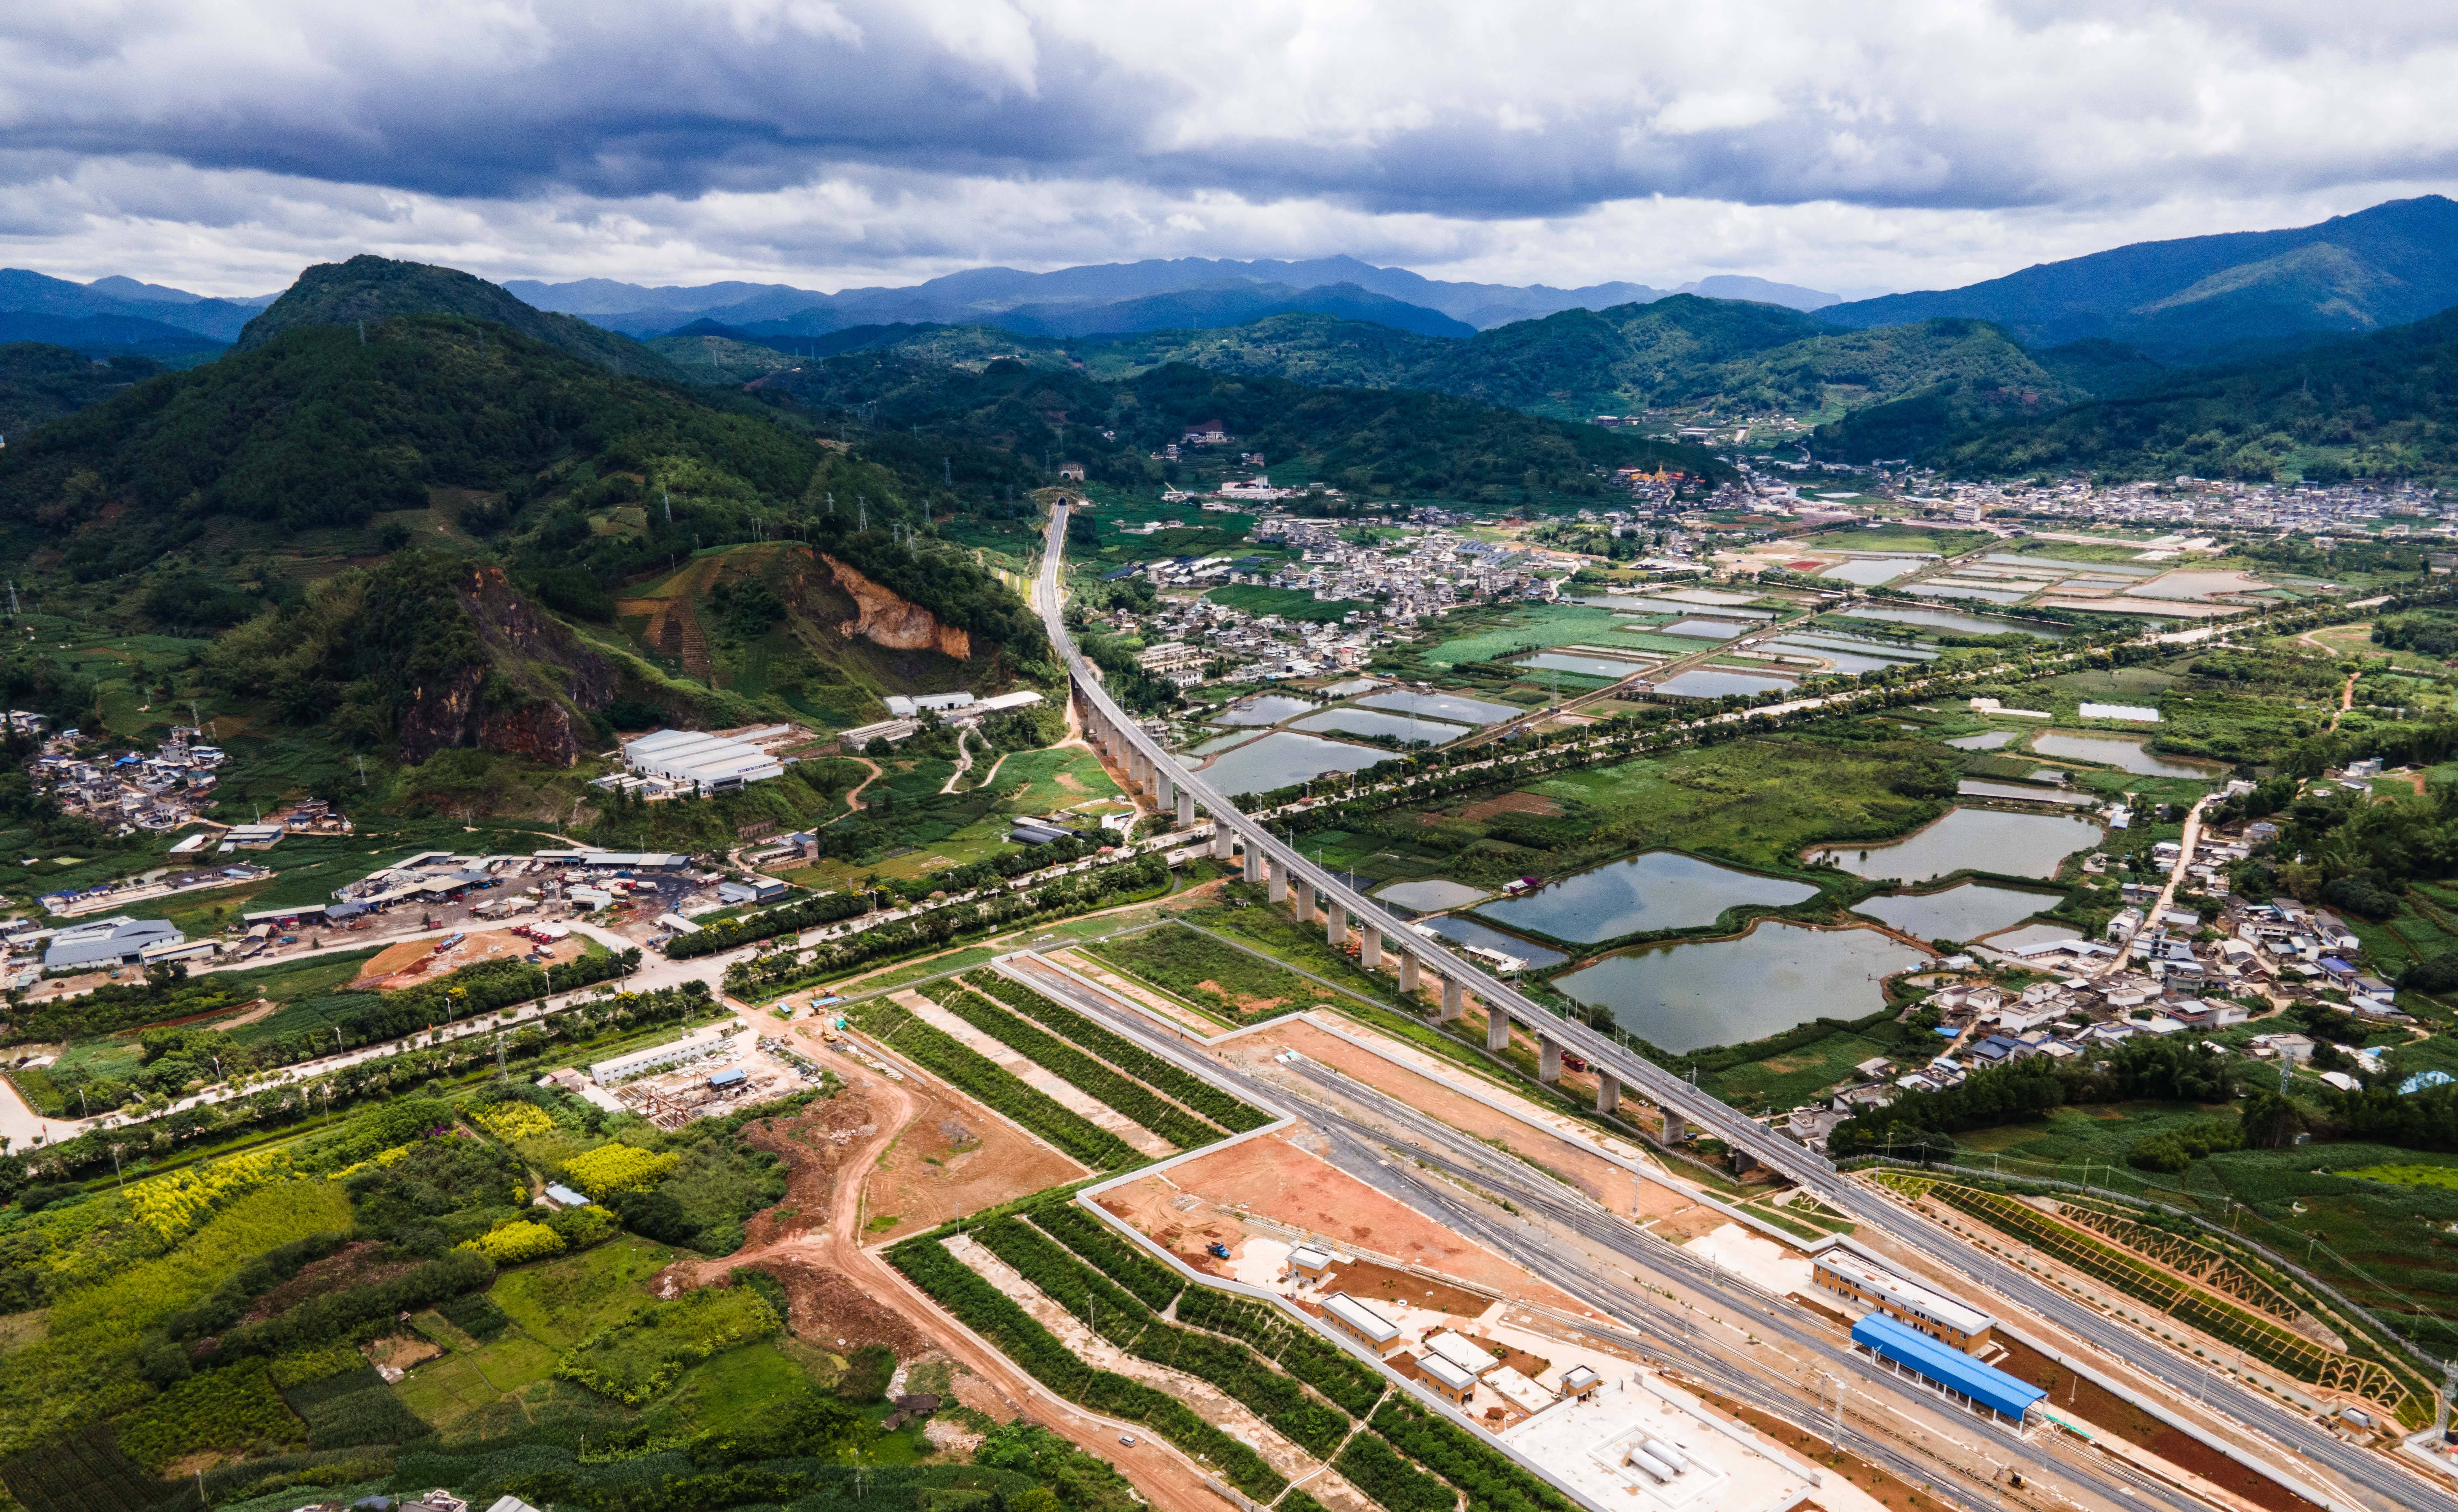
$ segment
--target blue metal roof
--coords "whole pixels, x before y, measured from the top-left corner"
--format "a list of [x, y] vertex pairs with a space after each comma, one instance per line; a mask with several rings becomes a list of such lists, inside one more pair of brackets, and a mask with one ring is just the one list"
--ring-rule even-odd
[[1864, 1316], [1852, 1329], [1852, 1340], [1931, 1380], [1951, 1387], [1984, 1405], [2015, 1419], [2047, 1395], [2043, 1390], [1986, 1364], [1884, 1314], [1873, 1312]]
[[747, 1079], [745, 1070], [738, 1067], [712, 1074], [709, 1078], [709, 1087], [719, 1087], [739, 1084]]

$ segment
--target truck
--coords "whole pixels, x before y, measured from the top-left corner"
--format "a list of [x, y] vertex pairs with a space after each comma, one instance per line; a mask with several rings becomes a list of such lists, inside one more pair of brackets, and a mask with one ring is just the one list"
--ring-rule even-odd
[[1224, 1243], [1214, 1242], [1207, 1245], [1207, 1253], [1214, 1257], [1221, 1259], [1227, 1259], [1231, 1257], [1231, 1251]]

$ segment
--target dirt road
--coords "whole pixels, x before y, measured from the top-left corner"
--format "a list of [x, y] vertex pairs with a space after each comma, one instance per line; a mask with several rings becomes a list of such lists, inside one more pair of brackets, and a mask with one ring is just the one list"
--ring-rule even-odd
[[[779, 1137], [772, 1127], [763, 1142], [785, 1160], [790, 1171], [787, 1202], [754, 1220], [746, 1246], [730, 1257], [681, 1263], [661, 1275], [660, 1295], [716, 1281], [740, 1266], [756, 1266], [778, 1274], [800, 1304], [815, 1286], [826, 1318], [839, 1321], [871, 1308], [895, 1315], [911, 1340], [930, 1343], [974, 1373], [1018, 1413], [1116, 1465], [1160, 1512], [1228, 1512], [1222, 1499], [1206, 1486], [1207, 1475], [1189, 1459], [1138, 1425], [1116, 1422], [1057, 1398], [989, 1345], [942, 1311], [862, 1241], [862, 1181], [918, 1115], [922, 1099], [866, 1067], [813, 1045], [804, 1048], [849, 1085], [837, 1100], [856, 1098], [822, 1141], [837, 1152], [819, 1156], [814, 1141]], [[833, 1281], [841, 1295], [826, 1295]]]

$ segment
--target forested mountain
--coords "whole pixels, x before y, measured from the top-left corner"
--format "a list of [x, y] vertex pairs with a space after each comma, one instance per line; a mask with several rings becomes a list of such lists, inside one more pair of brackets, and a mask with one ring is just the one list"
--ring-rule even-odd
[[1600, 491], [1593, 469], [1660, 465], [1700, 476], [1728, 476], [1731, 470], [1703, 451], [1418, 390], [1313, 387], [1268, 377], [1226, 375], [1175, 362], [1115, 382], [1001, 358], [977, 372], [900, 356], [857, 353], [809, 362], [760, 381], [752, 387], [823, 413], [864, 410], [884, 432], [909, 425], [968, 439], [1001, 455], [1069, 457], [1085, 462], [1089, 477], [1141, 483], [1154, 475], [1147, 457], [1199, 421], [1218, 421], [1234, 439], [1232, 450], [1302, 462], [1310, 477], [1368, 496], [1398, 494], [1517, 503], [1551, 494], [1585, 497]]
[[[2086, 468], [2122, 478], [2161, 478], [2178, 475], [2267, 479], [2285, 471], [2317, 481], [2357, 476], [2434, 476], [2458, 468], [2458, 311], [2324, 347], [2168, 375], [2131, 394], [1974, 429], [1957, 425], [1920, 450], [1923, 459], [1957, 474], [2016, 475]], [[1851, 424], [1866, 424], [1878, 417], [1864, 413]]]
[[1313, 315], [1281, 315], [1238, 327], [1086, 341], [1035, 340], [985, 326], [907, 325], [866, 327], [774, 344], [810, 356], [879, 349], [930, 362], [977, 364], [1004, 357], [1045, 368], [1126, 380], [1172, 362], [1327, 386], [1428, 390], [1541, 415], [1579, 419], [1678, 405], [1794, 412], [1886, 403], [1946, 383], [2003, 389], [2028, 405], [2052, 407], [2135, 384], [2160, 369], [2135, 352], [2105, 342], [2047, 353], [2027, 352], [1988, 322], [1948, 319], [1870, 331], [1836, 329], [1806, 314], [1771, 304], [1682, 295], [1602, 311], [1573, 310], [1452, 341], [1418, 337], [1385, 326]]
[[361, 255], [343, 263], [314, 265], [240, 333], [236, 347], [242, 352], [261, 346], [281, 333], [302, 325], [344, 326], [404, 315], [454, 315], [497, 323], [615, 373], [680, 381], [681, 373], [635, 342], [570, 316], [538, 311], [497, 286], [457, 270]]
[[106, 398], [162, 369], [159, 364], [141, 357], [122, 356], [100, 362], [73, 350], [28, 341], [0, 345], [0, 439], [15, 436], [23, 443], [24, 433]]
[[1957, 290], [1902, 294], [1825, 307], [1819, 316], [1834, 323], [1869, 328], [1951, 315], [1997, 321], [2027, 344], [2053, 345], [2094, 337], [2121, 340], [2165, 362], [2209, 361], [2232, 348], [2279, 344], [2411, 322], [2458, 303], [2458, 201], [2428, 196], [2383, 204], [2308, 227], [2141, 243], [2029, 269]]

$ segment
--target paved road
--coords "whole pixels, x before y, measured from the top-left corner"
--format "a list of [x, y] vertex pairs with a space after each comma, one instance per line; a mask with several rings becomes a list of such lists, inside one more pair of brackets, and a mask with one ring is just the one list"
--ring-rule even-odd
[[2211, 793], [2198, 800], [2188, 812], [2183, 824], [2179, 856], [2158, 898], [2126, 935], [2117, 955], [2093, 974], [2093, 981], [2121, 973], [2133, 956], [2137, 937], [2169, 906], [2193, 863], [2204, 809], [2219, 797]]
[[[1907, 1207], [1840, 1174], [1831, 1162], [1759, 1124], [1582, 1023], [1560, 1016], [1412, 930], [1240, 812], [1198, 775], [1185, 772], [1115, 704], [1083, 657], [1063, 619], [1060, 571], [1069, 509], [1063, 504], [1052, 512], [1034, 596], [1053, 646], [1060, 649], [1078, 694], [1146, 761], [1194, 797], [1216, 819], [1232, 825], [1253, 852], [1312, 884], [1323, 904], [1343, 907], [1362, 927], [1378, 929], [1391, 947], [1417, 958], [1431, 974], [1456, 982], [1490, 1007], [1583, 1058], [1643, 1100], [1676, 1111], [1735, 1150], [1785, 1174], [1820, 1200], [1951, 1271], [1959, 1272], [2139, 1368], [2185, 1399], [2200, 1389], [2218, 1409], [2361, 1491], [2365, 1500], [2384, 1509], [2448, 1499], [2443, 1489], [2390, 1457], [2350, 1445], [2302, 1415], [2224, 1376], [2201, 1384], [2199, 1370], [2130, 1329], [2113, 1326], [2089, 1307], [1989, 1256]], [[1826, 700], [1807, 699], [1793, 707], [1819, 707]]]
[[[1991, 1494], [1995, 1468], [2007, 1465], [2082, 1493], [2077, 1504], [2108, 1508], [2147, 1501], [2177, 1512], [2201, 1512], [2203, 1504], [2120, 1461], [2108, 1460], [2059, 1434], [2026, 1440], [2010, 1431], [1941, 1406], [1934, 1398], [1853, 1353], [1836, 1329], [1800, 1317], [1798, 1309], [1708, 1261], [1673, 1246], [1500, 1151], [1369, 1087], [1302, 1058], [1283, 1065], [1302, 1087], [1274, 1084], [1194, 1051], [1156, 1025], [1062, 972], [1020, 962], [1012, 974], [1171, 1061], [1229, 1083], [1239, 1095], [1263, 1106], [1290, 1107], [1332, 1139], [1333, 1162], [1352, 1175], [1486, 1245], [1609, 1314], [1626, 1328], [1599, 1327], [1594, 1319], [1551, 1311], [1552, 1321], [1676, 1368], [1727, 1395], [1797, 1421], [1829, 1421], [1823, 1381], [1845, 1382], [1844, 1440], [1852, 1450], [1922, 1484], [1947, 1483], [1965, 1506], [1977, 1506]], [[1489, 1202], [1423, 1173], [1428, 1170], [1505, 1197], [1529, 1217], [1508, 1218]], [[1618, 1275], [1529, 1216], [1603, 1249], [1633, 1274]], [[1755, 1335], [1781, 1337], [1789, 1359], [1777, 1375]], [[1370, 1125], [1341, 1110], [1344, 1102], [1375, 1119]], [[1646, 1286], [1692, 1303], [1682, 1311]]]

